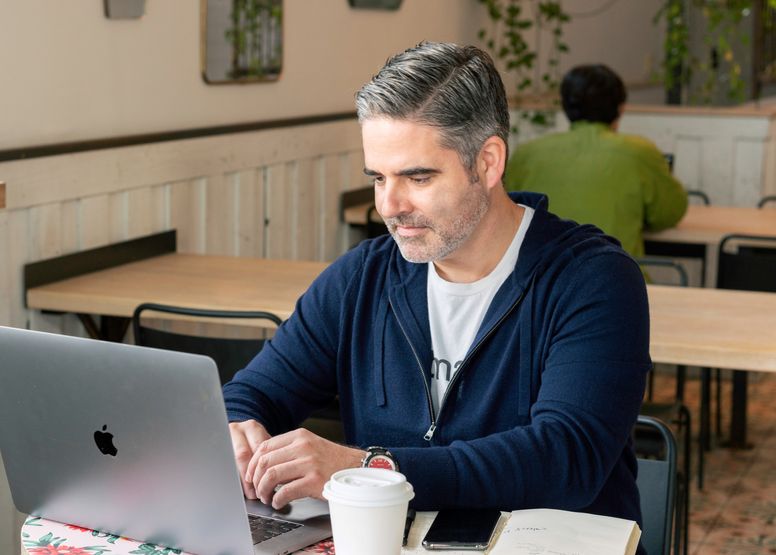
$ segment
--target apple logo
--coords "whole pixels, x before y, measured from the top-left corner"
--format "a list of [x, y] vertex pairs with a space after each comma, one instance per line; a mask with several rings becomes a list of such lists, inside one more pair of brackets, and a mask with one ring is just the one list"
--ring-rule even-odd
[[113, 443], [113, 434], [106, 431], [107, 425], [103, 425], [102, 431], [99, 430], [94, 432], [94, 440], [100, 452], [107, 455], [116, 456], [117, 450]]

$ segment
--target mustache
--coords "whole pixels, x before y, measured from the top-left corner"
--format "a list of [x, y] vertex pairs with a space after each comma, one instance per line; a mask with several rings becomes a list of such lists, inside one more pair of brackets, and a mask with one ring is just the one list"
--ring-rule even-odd
[[397, 226], [420, 227], [427, 227], [432, 228], [432, 221], [424, 216], [408, 214], [384, 219], [385, 225], [390, 229], [395, 230]]

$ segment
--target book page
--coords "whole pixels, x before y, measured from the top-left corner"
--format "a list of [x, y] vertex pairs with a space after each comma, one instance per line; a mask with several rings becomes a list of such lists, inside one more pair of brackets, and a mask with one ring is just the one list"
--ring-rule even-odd
[[627, 520], [583, 513], [549, 509], [514, 510], [490, 553], [494, 555], [628, 555], [635, 553], [641, 533], [637, 523]]

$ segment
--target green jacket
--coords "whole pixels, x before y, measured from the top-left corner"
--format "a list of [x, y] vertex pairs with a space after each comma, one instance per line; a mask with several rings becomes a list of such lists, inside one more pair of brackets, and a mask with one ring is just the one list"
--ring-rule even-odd
[[687, 195], [683, 187], [671, 174], [665, 159], [653, 143], [641, 137], [616, 133], [604, 124], [579, 121], [573, 123], [569, 132], [548, 135], [517, 147], [507, 166], [505, 181], [506, 188], [511, 191], [523, 190], [544, 193], [549, 197], [549, 210], [561, 217], [595, 225], [620, 241], [624, 249], [634, 257], [644, 256], [642, 230], [658, 230], [674, 226], [683, 216], [687, 207]]

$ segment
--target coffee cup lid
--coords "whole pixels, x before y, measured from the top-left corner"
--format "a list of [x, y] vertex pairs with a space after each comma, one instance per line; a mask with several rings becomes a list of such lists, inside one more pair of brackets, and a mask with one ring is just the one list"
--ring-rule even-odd
[[350, 505], [366, 507], [388, 506], [407, 502], [414, 497], [413, 487], [402, 473], [384, 469], [370, 468], [353, 468], [339, 471], [333, 474], [328, 482], [324, 485], [323, 496], [328, 500]]

